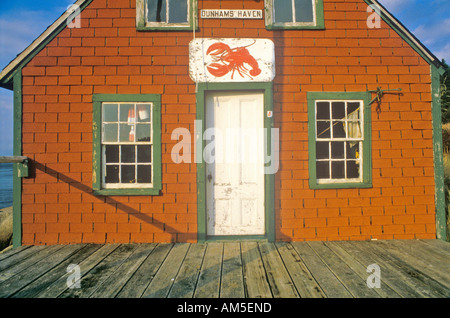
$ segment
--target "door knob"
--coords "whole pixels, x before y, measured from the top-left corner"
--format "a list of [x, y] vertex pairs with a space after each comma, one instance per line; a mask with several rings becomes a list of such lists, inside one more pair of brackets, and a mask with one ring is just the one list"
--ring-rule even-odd
[[209, 182], [211, 182], [212, 178], [212, 175], [209, 173], [207, 177]]

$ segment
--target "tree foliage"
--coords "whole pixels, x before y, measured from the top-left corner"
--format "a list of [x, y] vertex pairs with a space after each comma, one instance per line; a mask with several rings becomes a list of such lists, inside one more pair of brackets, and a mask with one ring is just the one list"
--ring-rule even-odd
[[442, 123], [445, 124], [450, 122], [450, 69], [448, 65], [446, 63], [444, 59], [442, 62], [443, 63], [445, 68], [445, 72], [441, 77], [440, 94], [441, 92], [441, 103], [442, 119]]

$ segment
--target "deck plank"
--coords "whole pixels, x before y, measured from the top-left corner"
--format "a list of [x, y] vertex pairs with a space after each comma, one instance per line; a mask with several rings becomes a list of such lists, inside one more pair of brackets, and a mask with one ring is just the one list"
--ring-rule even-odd
[[308, 242], [308, 244], [316, 253], [352, 295], [354, 298], [370, 298], [381, 297], [372, 288], [368, 288], [365, 276], [368, 276], [368, 274], [361, 276], [354, 272], [350, 266], [327, 246], [322, 242]]
[[224, 243], [208, 243], [207, 247], [197, 284], [194, 296], [196, 298], [218, 298], [220, 289], [220, 278], [222, 270], [223, 255], [223, 251]]
[[308, 270], [306, 266], [293, 247], [290, 243], [280, 242], [276, 244], [277, 248], [300, 297], [303, 298], [325, 298], [326, 296], [319, 285]]
[[177, 275], [172, 287], [167, 297], [170, 298], [191, 298], [193, 297], [199, 276], [202, 263], [206, 248], [206, 244], [191, 244], [189, 249]]
[[300, 257], [306, 265], [311, 274], [322, 288], [327, 297], [332, 298], [351, 298], [352, 295], [330, 270], [326, 265], [317, 255], [306, 242], [291, 242]]
[[137, 247], [136, 245], [128, 244], [122, 244], [103, 259], [85, 275], [81, 277], [81, 288], [74, 288], [68, 289], [61, 294], [60, 297], [65, 298], [88, 298], [95, 290], [99, 286], [118, 268]]
[[243, 266], [244, 280], [246, 291], [246, 297], [253, 298], [271, 298], [272, 295], [265, 271], [264, 267], [258, 247], [258, 244], [255, 242], [242, 242], [241, 245]]
[[421, 242], [428, 245], [429, 246], [433, 246], [438, 253], [441, 254], [443, 250], [447, 254], [445, 255], [450, 256], [450, 242], [443, 241], [443, 240], [436, 239], [434, 240], [420, 240], [420, 242]]
[[380, 246], [376, 244], [369, 244], [372, 242], [362, 242], [363, 246], [370, 247], [372, 251], [391, 264], [403, 279], [413, 286], [422, 296], [435, 298], [438, 297], [443, 297], [450, 298], [450, 290], [435, 280], [411, 266], [405, 259], [401, 259], [396, 257]]
[[136, 298], [141, 297], [145, 290], [148, 286], [154, 277], [157, 272], [173, 246], [173, 243], [163, 243], [157, 245], [152, 251], [150, 255], [144, 261], [138, 269], [128, 281], [124, 286], [120, 292], [115, 296], [118, 298]]
[[[116, 244], [112, 245], [104, 245], [91, 254], [86, 256], [86, 258], [80, 260], [79, 265], [81, 272], [81, 278], [93, 268], [100, 262], [108, 255], [114, 251], [119, 245]], [[70, 272], [65, 272], [62, 276], [38, 293], [35, 297], [42, 298], [55, 298], [61, 295], [65, 291], [69, 288], [67, 282], [68, 278], [73, 274]]]
[[242, 269], [243, 264], [242, 264], [240, 243], [235, 243], [233, 242], [224, 244], [223, 258], [221, 279], [220, 290], [220, 298], [245, 298], [244, 281]]
[[[59, 250], [64, 246], [56, 245], [54, 246], [41, 246], [37, 249], [33, 249], [30, 253], [26, 255], [27, 257], [22, 260], [14, 258], [14, 264], [10, 264], [7, 258], [5, 264], [1, 263], [2, 267], [7, 267], [0, 272], [0, 284], [6, 281], [19, 274], [23, 271], [29, 268], [33, 269], [38, 262]], [[23, 252], [29, 251], [29, 249]]]
[[371, 264], [377, 264], [381, 270], [381, 280], [383, 280], [394, 290], [403, 297], [409, 298], [426, 297], [436, 297], [436, 294], [425, 291], [419, 283], [419, 285], [409, 276], [404, 273], [395, 263], [390, 260], [387, 260], [375, 250], [369, 242], [352, 242], [351, 246], [349, 242], [341, 241], [339, 244], [348, 248], [353, 248], [358, 251], [355, 253], [364, 261], [364, 265], [368, 266]]
[[147, 298], [166, 298], [169, 293], [175, 279], [183, 262], [190, 245], [187, 243], [176, 243], [172, 248], [168, 255], [152, 280], [144, 292], [142, 297]]
[[450, 289], [450, 259], [445, 263], [436, 262], [430, 257], [420, 252], [414, 245], [408, 244], [403, 244], [406, 242], [394, 241], [387, 243], [385, 241], [381, 241], [376, 243], [378, 244], [398, 259], [404, 260], [404, 261], [417, 270], [421, 271], [430, 277], [434, 277], [438, 281], [445, 286]]
[[271, 290], [272, 294], [274, 298], [298, 298], [299, 296], [292, 281], [276, 248], [273, 243], [262, 242], [258, 244], [260, 249], [265, 270]]
[[421, 257], [431, 263], [435, 266], [443, 270], [447, 269], [449, 264], [450, 254], [443, 249], [435, 245], [419, 240], [413, 241], [393, 241], [394, 244], [402, 245], [404, 250], [412, 252]]
[[[14, 254], [8, 257], [1, 260], [0, 265], [0, 283], [1, 281], [2, 273], [9, 268], [14, 267], [19, 264], [19, 265], [24, 266], [24, 263], [30, 258], [34, 255], [38, 255], [38, 252], [44, 250], [49, 247], [42, 245], [38, 246], [33, 246], [27, 249], [22, 250], [21, 249], [19, 253], [14, 253]], [[33, 264], [33, 261], [27, 263], [32, 264]], [[19, 269], [15, 270], [17, 272], [18, 270]]]
[[[356, 273], [362, 278], [368, 279], [367, 278], [371, 274], [367, 272], [367, 268], [351, 255], [350, 256], [349, 252], [338, 245], [334, 241], [324, 243], [336, 254]], [[372, 288], [380, 297], [387, 298], [397, 298], [402, 297], [392, 289], [381, 279], [381, 284], [380, 288]]]
[[79, 265], [84, 259], [93, 253], [102, 246], [98, 244], [89, 244], [85, 246], [81, 246], [81, 248], [65, 259], [58, 265], [26, 286], [18, 292], [11, 297], [24, 298], [35, 297], [49, 286], [55, 282], [62, 276], [67, 273], [67, 267], [71, 264]]
[[[0, 297], [40, 298], [75, 297], [92, 297], [99, 298], [120, 297], [135, 298], [142, 297], [255, 298], [331, 297], [438, 298], [450, 298], [449, 256], [447, 243], [430, 240], [393, 240], [387, 241], [282, 242], [268, 243], [259, 241], [223, 242], [212, 242], [201, 244], [179, 243], [115, 244], [98, 245], [88, 244], [23, 247], [6, 256], [0, 253]], [[371, 263], [381, 267], [381, 288], [368, 288], [366, 281], [372, 273], [366, 270]], [[80, 265], [80, 288], [70, 288], [67, 283], [74, 273], [67, 270], [70, 264]]]
[[118, 267], [116, 271], [101, 284], [90, 296], [92, 298], [98, 298], [96, 297], [105, 298], [111, 298], [115, 297], [142, 263], [148, 256], [152, 251], [156, 244], [139, 244], [129, 257]]
[[[84, 245], [67, 245], [65, 246], [57, 246], [60, 248], [54, 249], [48, 247], [45, 251], [51, 251], [45, 257], [41, 257], [38, 261], [38, 257], [32, 257], [38, 262], [34, 266], [29, 267], [25, 270], [23, 270], [4, 282], [0, 286], [0, 298], [5, 297], [10, 297], [29, 284], [56, 266], [68, 257], [82, 248]], [[39, 253], [42, 256], [43, 252]]]
[[0, 252], [0, 262], [2, 262], [6, 259], [27, 249], [33, 246], [20, 246], [16, 248], [5, 249], [1, 251]]

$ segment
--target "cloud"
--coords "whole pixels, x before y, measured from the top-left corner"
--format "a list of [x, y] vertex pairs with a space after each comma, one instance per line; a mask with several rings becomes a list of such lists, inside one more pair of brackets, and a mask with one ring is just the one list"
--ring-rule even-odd
[[37, 9], [31, 6], [25, 4], [20, 8], [13, 7], [11, 8], [4, 8], [0, 14], [0, 68], [4, 67], [29, 45], [68, 8], [66, 7], [74, 2], [69, 0], [50, 8], [44, 1], [36, 0], [35, 6], [42, 2], [41, 9]]
[[5, 89], [1, 89], [0, 94], [0, 109], [9, 110], [12, 112], [13, 108], [13, 92]]
[[422, 40], [424, 44], [432, 44], [440, 41], [445, 38], [450, 36], [450, 17], [441, 21], [436, 21], [438, 22], [428, 25], [419, 25], [413, 32], [418, 38]]
[[395, 14], [404, 9], [413, 5], [414, 5], [415, 1], [416, 0], [383, 0], [379, 1], [388, 11], [394, 14]]
[[440, 60], [445, 59], [446, 63], [450, 62], [450, 43], [447, 43], [445, 46], [440, 49], [437, 49], [433, 51], [434, 55]]

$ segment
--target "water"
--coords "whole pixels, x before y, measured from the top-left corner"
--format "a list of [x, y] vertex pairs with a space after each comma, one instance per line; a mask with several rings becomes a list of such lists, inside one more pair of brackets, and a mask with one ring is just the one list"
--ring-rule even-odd
[[0, 163], [0, 209], [6, 207], [12, 206], [13, 202], [13, 164], [7, 163]]

